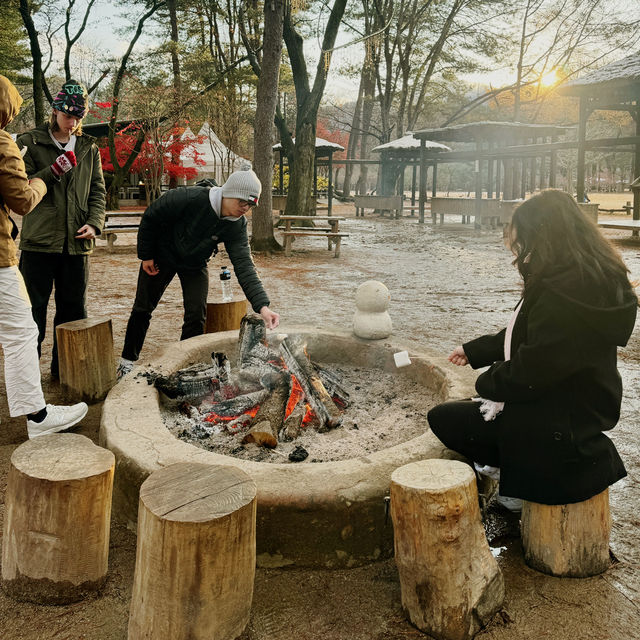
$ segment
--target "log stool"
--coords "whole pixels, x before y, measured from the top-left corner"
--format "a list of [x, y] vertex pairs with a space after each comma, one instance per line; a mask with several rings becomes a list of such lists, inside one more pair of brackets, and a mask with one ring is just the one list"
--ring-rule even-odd
[[27, 441], [12, 453], [5, 502], [6, 507], [2, 549], [2, 584], [5, 591], [14, 598], [44, 604], [62, 604], [78, 600], [102, 587], [107, 577], [111, 501], [115, 460], [112, 452], [94, 445], [90, 439], [78, 434], [52, 434]]
[[104, 399], [108, 391], [115, 383], [115, 364], [111, 318], [87, 318], [58, 325], [56, 329], [60, 378], [61, 385], [68, 399], [76, 401], [81, 400], [91, 403]]
[[141, 486], [139, 503], [136, 563], [128, 632], [128, 640], [232, 640], [241, 634], [248, 622], [253, 594], [256, 554], [256, 485], [248, 475], [236, 467], [190, 463], [178, 463], [152, 473]]
[[432, 459], [408, 464], [393, 471], [391, 485], [391, 512], [394, 528], [395, 558], [400, 578], [402, 605], [410, 621], [421, 630], [439, 640], [466, 640], [473, 637], [501, 607], [504, 599], [504, 584], [502, 575], [489, 548], [481, 521], [475, 475], [469, 466], [459, 461]]
[[610, 565], [609, 542], [611, 527], [608, 493], [608, 489], [586, 501], [562, 505], [547, 505], [524, 501], [521, 520], [521, 530], [525, 561], [530, 567], [547, 574], [563, 577], [587, 577], [603, 573]]
[[233, 330], [238, 330], [242, 319], [247, 312], [247, 301], [245, 299], [228, 302], [221, 302], [207, 303], [207, 309], [205, 329], [205, 333], [210, 333]]

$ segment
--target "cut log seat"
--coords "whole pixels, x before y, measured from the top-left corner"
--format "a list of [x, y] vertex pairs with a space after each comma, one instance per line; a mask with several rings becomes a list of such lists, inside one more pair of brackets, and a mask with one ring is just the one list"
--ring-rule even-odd
[[410, 621], [422, 631], [439, 640], [470, 640], [502, 606], [505, 595], [503, 577], [489, 548], [481, 521], [475, 475], [468, 465], [456, 460], [429, 459], [404, 465], [392, 473], [390, 492], [396, 562], [400, 580], [402, 606]]
[[521, 529], [525, 560], [530, 567], [547, 574], [563, 577], [587, 577], [603, 573], [610, 565], [609, 542], [611, 527], [608, 493], [608, 489], [586, 501], [562, 505], [547, 505], [524, 501], [521, 522]]
[[285, 256], [291, 256], [291, 246], [293, 238], [300, 236], [301, 237], [315, 237], [327, 239], [328, 243], [328, 250], [331, 250], [333, 244], [335, 246], [334, 257], [338, 258], [340, 254], [341, 238], [350, 236], [348, 233], [338, 232], [332, 232], [320, 231], [312, 229], [309, 229], [304, 231], [284, 231], [283, 233], [285, 244]]
[[5, 498], [4, 530], [2, 543], [2, 584], [5, 591], [14, 598], [44, 604], [62, 604], [76, 601], [96, 592], [104, 585], [107, 576], [111, 504], [115, 459], [112, 452], [94, 445], [87, 437], [77, 434], [53, 434], [38, 437], [22, 444], [12, 453]]

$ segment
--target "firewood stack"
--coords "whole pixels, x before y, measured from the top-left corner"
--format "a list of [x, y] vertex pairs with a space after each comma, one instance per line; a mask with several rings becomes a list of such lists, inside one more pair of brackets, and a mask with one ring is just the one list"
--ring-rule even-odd
[[338, 375], [312, 363], [303, 344], [284, 335], [279, 336], [280, 343], [276, 348], [268, 343], [264, 321], [258, 315], [248, 314], [243, 319], [240, 328], [236, 358], [237, 366], [233, 372], [225, 354], [213, 352], [211, 364], [200, 363], [178, 371], [168, 376], [154, 376], [154, 384], [167, 398], [180, 402], [180, 411], [199, 421], [200, 428], [213, 433], [214, 427], [222, 423], [230, 433], [243, 432], [242, 444], [252, 443], [274, 449], [279, 441], [289, 441], [295, 439], [303, 428], [313, 428], [320, 432], [338, 427], [342, 424], [343, 410], [349, 403], [349, 394], [342, 388]]

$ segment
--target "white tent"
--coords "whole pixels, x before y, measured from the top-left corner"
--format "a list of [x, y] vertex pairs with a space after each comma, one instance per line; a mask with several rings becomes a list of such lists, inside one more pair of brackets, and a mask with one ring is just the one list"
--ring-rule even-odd
[[[181, 155], [182, 164], [186, 167], [195, 167], [198, 171], [197, 179], [208, 178], [213, 178], [219, 185], [223, 184], [230, 173], [245, 166], [251, 166], [251, 162], [235, 153], [223, 144], [206, 121], [200, 129], [198, 136], [202, 138], [201, 142], [189, 146]], [[188, 126], [181, 137], [182, 140], [196, 137]], [[205, 165], [197, 165], [194, 160], [194, 149], [200, 154], [199, 159], [205, 161]]]

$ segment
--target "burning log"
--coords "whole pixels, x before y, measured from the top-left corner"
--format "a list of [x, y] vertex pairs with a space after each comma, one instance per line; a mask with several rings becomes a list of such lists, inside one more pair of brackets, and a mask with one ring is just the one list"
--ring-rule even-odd
[[246, 314], [242, 320], [239, 333], [237, 357], [237, 365], [240, 369], [253, 367], [257, 365], [262, 367], [270, 361], [278, 358], [278, 355], [267, 346], [266, 331], [266, 327], [264, 321], [260, 316], [253, 314]]
[[339, 408], [344, 409], [350, 405], [350, 398], [349, 394], [342, 385], [342, 381], [341, 377], [333, 371], [322, 367], [316, 363], [312, 363], [324, 385], [327, 391]]
[[154, 385], [169, 398], [174, 399], [182, 399], [200, 397], [213, 393], [217, 386], [218, 381], [216, 375], [218, 370], [210, 364], [199, 363], [178, 371], [168, 376], [159, 376], [155, 378]]
[[242, 440], [242, 444], [253, 443], [270, 448], [276, 448], [278, 440], [278, 433], [284, 421], [286, 408], [290, 392], [289, 376], [282, 375], [276, 385], [272, 388], [271, 392], [261, 405], [256, 415], [252, 426], [247, 434]]
[[269, 391], [265, 389], [261, 390], [239, 395], [234, 398], [211, 404], [201, 406], [200, 411], [203, 414], [213, 415], [210, 420], [205, 416], [205, 420], [215, 421], [215, 417], [228, 418], [235, 418], [247, 412], [255, 407], [263, 401], [267, 396]]
[[334, 428], [340, 425], [342, 421], [342, 411], [336, 406], [302, 347], [294, 344], [286, 337], [281, 341], [280, 350], [283, 359], [291, 374], [297, 378], [305, 394], [308, 403], [318, 418], [320, 425], [320, 430]]

